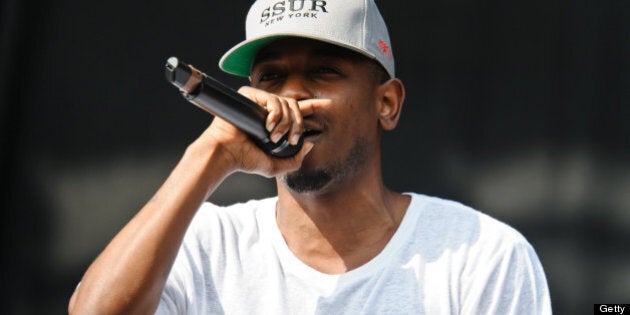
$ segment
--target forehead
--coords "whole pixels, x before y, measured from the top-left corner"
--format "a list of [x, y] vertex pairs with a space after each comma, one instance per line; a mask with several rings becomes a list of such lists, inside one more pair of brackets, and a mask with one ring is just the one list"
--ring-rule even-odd
[[322, 59], [329, 59], [331, 58], [353, 62], [366, 61], [370, 59], [358, 53], [342, 47], [328, 43], [310, 39], [293, 37], [288, 37], [274, 41], [262, 48], [257, 54], [253, 62], [254, 66], [260, 63], [270, 61], [280, 60], [284, 58], [297, 57], [304, 57]]

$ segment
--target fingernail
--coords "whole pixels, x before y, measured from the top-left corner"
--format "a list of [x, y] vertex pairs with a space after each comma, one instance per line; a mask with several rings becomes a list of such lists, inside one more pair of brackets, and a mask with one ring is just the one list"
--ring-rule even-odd
[[275, 122], [271, 122], [267, 124], [267, 131], [271, 132], [272, 131], [276, 124]]
[[283, 135], [279, 133], [275, 133], [271, 135], [271, 138], [272, 142], [276, 143], [281, 139]]
[[299, 134], [294, 134], [291, 138], [290, 144], [295, 145], [299, 142], [300, 136]]

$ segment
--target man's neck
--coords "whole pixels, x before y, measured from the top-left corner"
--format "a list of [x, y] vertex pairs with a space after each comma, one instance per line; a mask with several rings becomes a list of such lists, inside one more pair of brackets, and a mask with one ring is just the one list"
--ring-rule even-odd
[[397, 229], [410, 202], [410, 197], [386, 189], [379, 180], [360, 185], [349, 185], [343, 189], [319, 195], [314, 193], [300, 194], [279, 186], [279, 198], [277, 206], [277, 222], [288, 246], [298, 258], [308, 265], [324, 273], [339, 274], [359, 267], [378, 255], [387, 244]]

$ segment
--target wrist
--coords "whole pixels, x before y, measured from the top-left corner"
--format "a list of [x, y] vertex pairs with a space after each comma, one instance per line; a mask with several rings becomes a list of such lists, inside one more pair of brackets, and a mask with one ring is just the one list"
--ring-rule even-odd
[[206, 141], [207, 139], [200, 138], [189, 145], [184, 153], [183, 160], [190, 162], [194, 167], [196, 171], [200, 171], [210, 176], [215, 180], [221, 180], [236, 171], [238, 165], [233, 155], [218, 141]]

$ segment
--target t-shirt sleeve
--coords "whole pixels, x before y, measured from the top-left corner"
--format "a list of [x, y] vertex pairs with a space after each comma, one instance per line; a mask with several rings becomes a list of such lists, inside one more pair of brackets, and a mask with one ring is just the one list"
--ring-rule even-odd
[[189, 292], [196, 292], [193, 273], [191, 269], [194, 264], [194, 252], [190, 247], [196, 246], [197, 232], [196, 228], [198, 224], [199, 216], [196, 216], [188, 229], [167, 277], [165, 285], [161, 295], [157, 310], [155, 314], [186, 314], [188, 310]]
[[462, 306], [462, 314], [552, 314], [549, 292], [545, 275], [541, 264], [533, 248], [524, 238], [514, 240], [509, 245], [505, 244], [493, 252], [485, 262], [476, 266], [474, 274], [472, 274], [469, 288], [465, 294]]
[[[229, 227], [229, 220], [224, 218], [227, 223], [221, 221], [217, 212], [221, 209], [216, 206], [205, 202], [198, 211], [188, 228], [169, 273], [155, 314], [177, 314], [198, 313], [200, 309], [211, 313], [215, 309], [221, 309], [217, 301], [217, 296], [211, 272], [214, 258], [220, 258], [212, 254], [211, 248], [222, 248], [223, 233], [226, 223]], [[221, 249], [215, 253], [222, 253]], [[212, 241], [217, 242], [212, 245]]]
[[184, 289], [182, 284], [178, 277], [177, 272], [171, 271], [167, 279], [166, 283], [161, 295], [157, 310], [156, 310], [155, 314], [165, 315], [174, 314], [185, 314], [186, 312], [185, 308], [186, 302]]
[[178, 303], [178, 301], [181, 301], [181, 294], [169, 287], [165, 287], [160, 298], [159, 304], [155, 314], [158, 315], [183, 314], [184, 312], [181, 307], [182, 303]]

